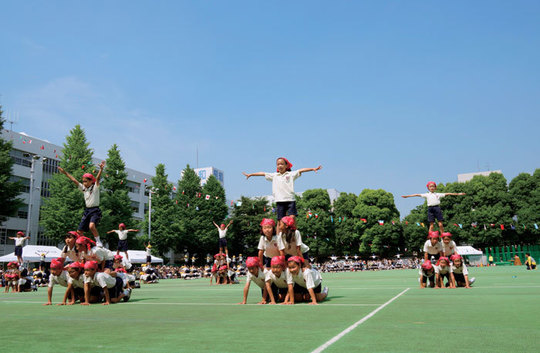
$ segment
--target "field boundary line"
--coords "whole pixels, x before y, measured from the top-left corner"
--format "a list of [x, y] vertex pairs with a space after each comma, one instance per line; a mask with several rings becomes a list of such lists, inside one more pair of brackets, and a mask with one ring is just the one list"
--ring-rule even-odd
[[411, 288], [407, 288], [386, 302], [370, 313], [355, 323], [344, 330], [322, 345], [316, 349], [311, 353], [320, 353], [334, 343], [363, 323], [372, 317], [378, 312], [398, 298], [409, 290]]
[[[127, 304], [132, 305], [175, 305], [198, 306], [241, 306], [242, 304], [235, 303], [208, 303], [186, 302], [153, 302], [147, 303], [131, 302], [127, 302]], [[382, 304], [368, 303], [353, 303], [347, 304], [343, 303], [333, 304], [327, 303], [321, 305], [326, 306], [349, 306], [353, 307], [364, 306], [378, 306]], [[4, 300], [0, 299], [0, 303], [27, 304], [44, 304], [44, 301], [34, 301], [12, 300]], [[251, 303], [249, 304], [243, 304], [242, 305], [253, 306], [272, 306], [269, 304], [261, 304]], [[57, 306], [55, 302], [50, 306]], [[301, 306], [312, 307], [308, 305], [299, 305]], [[74, 304], [75, 307], [81, 304]], [[283, 306], [278, 304], [277, 306]]]

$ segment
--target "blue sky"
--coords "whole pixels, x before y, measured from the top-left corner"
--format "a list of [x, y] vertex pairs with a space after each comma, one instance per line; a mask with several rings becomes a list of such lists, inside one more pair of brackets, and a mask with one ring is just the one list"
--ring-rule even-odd
[[402, 198], [398, 195], [423, 192], [427, 181], [456, 182], [457, 174], [489, 169], [502, 171], [508, 180], [523, 172], [531, 173], [540, 166], [539, 120], [540, 104], [540, 3], [536, 1], [425, 1], [214, 1], [21, 1], [3, 3], [0, 37], [0, 102], [10, 118], [19, 117], [13, 129], [60, 144], [75, 124], [82, 124], [96, 156], [104, 157], [112, 144], [117, 143], [128, 166], [152, 174], [157, 163], [164, 163], [170, 180], [177, 180], [186, 163], [195, 166], [197, 147], [199, 151], [199, 167], [211, 165], [224, 170], [227, 198], [270, 194], [272, 186], [262, 178], [245, 179], [240, 172], [274, 171], [276, 156], [287, 156], [297, 168], [324, 165], [319, 173], [306, 173], [296, 182], [296, 192], [312, 188], [330, 188], [358, 194], [365, 188], [384, 189], [393, 193], [402, 217], [423, 200]]

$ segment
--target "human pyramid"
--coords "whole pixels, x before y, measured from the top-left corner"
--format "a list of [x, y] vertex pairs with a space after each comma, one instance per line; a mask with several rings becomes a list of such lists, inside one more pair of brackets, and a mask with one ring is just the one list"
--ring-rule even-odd
[[[414, 197], [421, 197], [427, 199], [428, 211], [428, 221], [430, 225], [428, 233], [428, 239], [424, 245], [424, 260], [419, 270], [419, 280], [421, 288], [426, 288], [428, 280], [430, 288], [451, 288], [462, 287], [469, 288], [475, 281], [475, 277], [469, 280], [467, 267], [464, 263], [462, 256], [457, 253], [457, 244], [451, 239], [452, 235], [450, 232], [444, 232], [443, 215], [440, 206], [440, 199], [446, 196], [462, 196], [466, 193], [435, 193], [437, 186], [435, 182], [431, 181], [427, 183], [428, 193], [407, 195], [402, 196], [403, 198]], [[434, 231], [434, 226], [435, 220], [437, 220], [440, 231]], [[442, 243], [438, 240], [442, 237]]]
[[[107, 233], [117, 232], [119, 239], [118, 250], [116, 254], [103, 246], [96, 227], [101, 219], [102, 215], [99, 207], [100, 199], [99, 183], [105, 162], [101, 162], [99, 171], [96, 177], [90, 173], [85, 173], [82, 178], [82, 183], [62, 168], [58, 166], [58, 170], [76, 184], [78, 189], [84, 194], [85, 207], [81, 221], [76, 231], [69, 231], [65, 236], [65, 246], [62, 251], [62, 256], [51, 261], [48, 288], [48, 301], [43, 305], [51, 305], [53, 289], [56, 284], [67, 288], [62, 302], [57, 305], [72, 305], [79, 301], [81, 305], [88, 305], [101, 302], [105, 305], [122, 301], [128, 301], [131, 295], [132, 287], [135, 281], [135, 277], [128, 273], [132, 267], [128, 257], [127, 248], [127, 233], [137, 229], [126, 229], [125, 225], [121, 223], [118, 230], [112, 230]], [[95, 241], [85, 236], [84, 231], [92, 231]], [[124, 252], [126, 257], [120, 256], [120, 251]], [[66, 265], [65, 260], [73, 261]]]

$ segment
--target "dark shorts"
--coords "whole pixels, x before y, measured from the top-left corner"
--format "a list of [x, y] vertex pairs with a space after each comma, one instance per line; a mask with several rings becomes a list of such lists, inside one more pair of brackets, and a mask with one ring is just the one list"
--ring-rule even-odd
[[426, 276], [422, 276], [422, 280], [421, 278], [422, 283], [427, 283], [428, 278], [430, 282], [430, 283], [434, 283], [435, 276], [433, 273], [433, 275], [428, 277]]
[[271, 258], [267, 257], [263, 255], [263, 263], [264, 267], [270, 268], [271, 266]]
[[286, 288], [279, 288], [273, 283], [272, 282], [271, 287], [274, 298], [277, 301], [279, 299], [279, 295], [281, 295], [286, 296], [288, 292], [288, 287]]
[[277, 218], [278, 221], [282, 218], [288, 215], [292, 216], [290, 215], [297, 216], [296, 202], [294, 201], [289, 201], [287, 202], [276, 202], [276, 206]]
[[118, 251], [127, 252], [128, 250], [128, 241], [126, 240], [119, 240], [117, 249]]
[[454, 278], [456, 282], [456, 286], [465, 286], [465, 278], [463, 274], [454, 273]]
[[[299, 285], [295, 283], [294, 286], [294, 293], [306, 294], [310, 294], [309, 293], [308, 289]], [[317, 287], [313, 288], [314, 293], [321, 293], [321, 285], [320, 283]]]
[[114, 270], [113, 266], [114, 262], [113, 260], [105, 260], [104, 270], [105, 269], [107, 269]]
[[225, 237], [223, 238], [219, 238], [219, 247], [226, 247], [227, 245], [227, 241]]
[[103, 291], [101, 287], [97, 286], [94, 286], [90, 288], [90, 297], [97, 297], [98, 299], [99, 302], [103, 296]]
[[146, 256], [146, 263], [151, 263], [151, 256]]
[[21, 246], [15, 246], [15, 256], [17, 256], [22, 257], [23, 247]]
[[123, 281], [120, 277], [116, 277], [116, 283], [114, 287], [110, 288], [108, 288], [109, 294], [110, 299], [119, 297], [123, 292]]
[[95, 207], [91, 208], [85, 208], [83, 214], [81, 221], [78, 227], [78, 230], [87, 231], [89, 231], [89, 227], [90, 223], [94, 223], [97, 226], [102, 217], [102, 215], [101, 211], [99, 207]]
[[443, 215], [440, 206], [429, 206], [428, 209], [428, 222], [434, 222], [436, 218], [439, 221], [443, 221]]

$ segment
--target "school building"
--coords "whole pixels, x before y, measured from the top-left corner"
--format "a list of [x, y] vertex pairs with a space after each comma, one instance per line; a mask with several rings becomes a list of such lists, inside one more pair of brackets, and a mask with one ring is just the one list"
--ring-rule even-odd
[[[19, 196], [24, 202], [15, 216], [10, 218], [0, 226], [0, 256], [14, 252], [14, 241], [7, 238], [14, 237], [19, 230], [30, 236], [27, 245], [57, 245], [56, 243], [45, 237], [39, 224], [40, 214], [40, 207], [44, 198], [49, 197], [49, 180], [57, 170], [62, 154], [62, 146], [53, 144], [45, 140], [9, 130], [2, 130], [1, 135], [3, 139], [14, 142], [10, 154], [14, 161], [12, 181], [20, 181], [24, 186], [23, 192]], [[148, 208], [148, 192], [145, 186], [151, 186], [152, 175], [131, 169], [125, 168], [128, 175], [127, 183], [134, 218], [143, 219]], [[94, 158], [92, 162], [97, 166], [103, 159]]]

